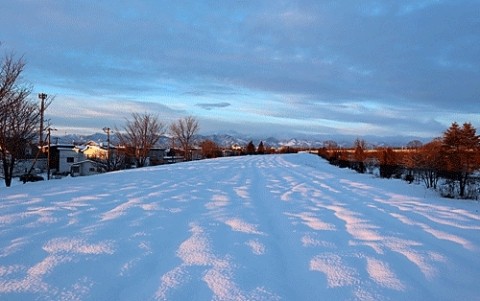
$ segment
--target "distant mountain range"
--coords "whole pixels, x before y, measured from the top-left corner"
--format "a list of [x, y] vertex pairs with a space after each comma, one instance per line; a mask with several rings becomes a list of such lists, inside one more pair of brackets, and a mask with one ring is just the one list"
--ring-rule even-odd
[[[335, 141], [339, 146], [346, 147], [351, 147], [357, 137], [355, 136], [346, 136], [342, 135], [337, 137], [324, 135], [306, 136], [291, 138], [277, 138], [273, 137], [261, 138], [254, 138], [238, 133], [225, 133], [223, 134], [197, 135], [197, 141], [210, 140], [222, 147], [230, 147], [233, 145], [246, 146], [251, 140], [257, 147], [261, 140], [267, 146], [277, 148], [285, 146], [300, 148], [319, 148], [323, 146], [325, 141]], [[423, 142], [431, 141], [428, 139], [423, 139], [416, 137], [402, 137], [404, 136], [389, 137], [365, 136], [360, 138], [365, 140], [367, 144], [373, 147], [378, 146], [388, 146], [397, 147], [404, 146], [409, 142], [413, 140], [419, 140]], [[108, 136], [104, 133], [96, 133], [89, 135], [83, 135], [71, 134], [63, 136], [57, 136], [52, 138], [52, 143], [65, 144], [83, 144], [89, 141], [94, 141], [98, 143], [106, 143]], [[162, 136], [158, 144], [163, 147], [167, 148], [171, 146], [172, 142], [171, 138], [166, 136]], [[116, 144], [117, 140], [116, 135], [110, 135], [111, 144]]]

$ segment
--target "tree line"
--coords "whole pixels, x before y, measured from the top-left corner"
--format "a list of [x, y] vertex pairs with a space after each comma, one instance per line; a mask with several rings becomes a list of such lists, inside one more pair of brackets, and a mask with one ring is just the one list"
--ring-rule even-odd
[[477, 199], [480, 195], [480, 136], [476, 134], [476, 130], [470, 122], [460, 125], [454, 121], [449, 128], [444, 132], [442, 136], [424, 144], [417, 140], [412, 141], [403, 149], [394, 149], [390, 147], [382, 147], [368, 150], [367, 144], [363, 139], [357, 139], [354, 143], [354, 147], [349, 149], [339, 148], [334, 142], [330, 141], [319, 151], [319, 155], [326, 159], [332, 164], [342, 167], [352, 168], [360, 173], [368, 172], [372, 173], [377, 172], [381, 178], [402, 178], [411, 183], [412, 181], [422, 182], [426, 188], [438, 190], [442, 196], [453, 198], [464, 198]]
[[[36, 153], [36, 157], [45, 150], [46, 141], [42, 139], [44, 131], [50, 129], [49, 125], [44, 129], [43, 124], [44, 112], [53, 99], [44, 94], [39, 94], [43, 104], [39, 107], [30, 97], [32, 90], [32, 86], [23, 80], [21, 76], [26, 64], [23, 57], [17, 58], [12, 52], [2, 57], [0, 63], [0, 158], [5, 185], [9, 187], [13, 178], [15, 167], [19, 160], [29, 157], [27, 151], [34, 143], [36, 139], [40, 139]], [[168, 127], [155, 116], [147, 113], [143, 114], [133, 113], [130, 119], [126, 119], [126, 123], [123, 129], [116, 129], [115, 134], [119, 141], [120, 155], [110, 157], [110, 141], [107, 147], [107, 169], [109, 170], [117, 165], [126, 158], [131, 158], [137, 167], [145, 166], [149, 152], [159, 139], [168, 129], [173, 138], [179, 142], [186, 160], [191, 160], [191, 150], [194, 137], [199, 130], [199, 124], [197, 119], [191, 116], [181, 118], [174, 122]], [[28, 172], [29, 173], [33, 170], [33, 165]]]
[[[125, 125], [123, 129], [114, 129], [119, 142], [116, 148], [117, 152], [115, 158], [107, 158], [110, 164], [112, 159], [116, 159], [115, 163], [118, 167], [118, 160], [124, 160], [127, 158], [132, 158], [136, 167], [145, 167], [150, 156], [150, 151], [157, 143], [162, 135], [168, 132], [172, 136], [172, 140], [179, 142], [179, 149], [181, 150], [184, 160], [188, 161], [192, 160], [192, 150], [195, 137], [200, 129], [198, 120], [192, 116], [181, 118], [174, 122], [169, 126], [159, 120], [157, 116], [147, 113], [141, 114], [137, 113], [133, 113], [130, 119], [126, 119]], [[110, 145], [108, 145], [108, 151], [110, 151]]]

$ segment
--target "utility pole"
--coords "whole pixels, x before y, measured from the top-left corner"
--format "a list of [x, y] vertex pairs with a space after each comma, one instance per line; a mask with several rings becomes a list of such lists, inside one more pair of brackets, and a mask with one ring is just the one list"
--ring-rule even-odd
[[111, 129], [108, 127], [104, 127], [103, 130], [107, 135], [107, 157], [106, 155], [107, 163], [107, 171], [110, 171], [110, 135]]
[[38, 97], [41, 101], [40, 110], [40, 121], [39, 144], [42, 149], [44, 142], [44, 140], [43, 142], [44, 120], [45, 102], [45, 101], [47, 98], [47, 94], [43, 93], [39, 93], [38, 96]]
[[[50, 152], [51, 144], [51, 138], [50, 133], [51, 135], [51, 131], [50, 127], [47, 129], [48, 133], [48, 139], [47, 162], [47, 180], [50, 180], [50, 156], [51, 150]], [[43, 122], [42, 120], [41, 126], [43, 126]], [[42, 139], [41, 141], [43, 142]], [[43, 120], [43, 117], [42, 118]]]
[[51, 129], [53, 128], [49, 127], [46, 129], [47, 133], [48, 142], [47, 159], [47, 180], [50, 180], [50, 168], [51, 156], [50, 158], [51, 152], [51, 131], [54, 130], [54, 131], [57, 129]]
[[172, 136], [172, 141], [171, 139], [172, 144], [170, 154], [171, 152], [171, 163], [176, 163], [175, 152], [175, 138], [176, 137]]

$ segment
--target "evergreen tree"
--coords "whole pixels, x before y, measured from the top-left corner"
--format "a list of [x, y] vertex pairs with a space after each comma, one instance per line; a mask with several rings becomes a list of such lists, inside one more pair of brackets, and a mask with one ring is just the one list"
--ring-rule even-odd
[[450, 185], [450, 196], [455, 196], [455, 190], [458, 184], [458, 192], [460, 197], [466, 197], [466, 190], [470, 176], [476, 170], [480, 168], [480, 164], [478, 160], [477, 154], [480, 150], [480, 136], [476, 135], [476, 130], [471, 123], [465, 123], [460, 127], [455, 121], [444, 133], [442, 141], [445, 160], [445, 175], [449, 181]]
[[265, 154], [265, 148], [263, 142], [264, 141], [260, 141], [259, 145], [257, 149], [257, 154]]
[[255, 147], [252, 141], [250, 141], [247, 145], [246, 150], [246, 154], [249, 155], [255, 154]]

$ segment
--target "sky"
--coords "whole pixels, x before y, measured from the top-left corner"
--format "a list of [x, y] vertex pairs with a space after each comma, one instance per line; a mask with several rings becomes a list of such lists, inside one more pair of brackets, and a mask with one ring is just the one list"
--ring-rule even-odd
[[208, 134], [235, 131], [239, 133], [259, 136], [340, 135], [413, 136], [427, 138], [440, 136], [455, 121], [459, 123], [470, 122], [480, 130], [480, 0], [332, 1], [307, 0], [297, 1], [268, 0], [264, 1], [147, 1], [99, 0], [91, 1], [35, 0], [0, 0], [0, 53], [13, 53], [24, 58], [27, 64], [22, 79], [33, 85], [32, 98], [36, 99], [38, 92], [56, 97], [46, 114], [52, 126], [65, 133], [88, 133], [101, 132], [103, 127], [121, 128], [133, 112], [155, 114], [165, 125], [185, 116], [194, 116], [200, 121], [200, 133]]

